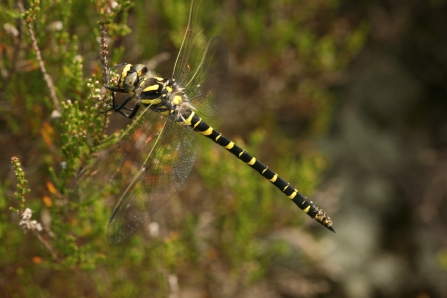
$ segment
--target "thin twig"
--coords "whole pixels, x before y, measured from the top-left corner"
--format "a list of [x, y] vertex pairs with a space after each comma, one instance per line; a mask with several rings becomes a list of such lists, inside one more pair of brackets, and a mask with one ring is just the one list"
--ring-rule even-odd
[[101, 22], [100, 35], [100, 43], [101, 49], [100, 53], [102, 60], [101, 60], [103, 67], [103, 83], [104, 85], [108, 84], [108, 69], [107, 64], [108, 66], [107, 60], [108, 50], [107, 39], [107, 35], [106, 26], [105, 22]]
[[[58, 99], [57, 98], [53, 81], [51, 77], [47, 72], [45, 66], [45, 64], [42, 58], [40, 50], [37, 44], [32, 26], [30, 22], [26, 22], [28, 30], [32, 43], [34, 50], [35, 50], [37, 59], [45, 81], [49, 89], [50, 93], [50, 98], [52, 99], [55, 109], [60, 112], [62, 111], [61, 106]], [[23, 6], [21, 2], [18, 2], [17, 4], [22, 15], [25, 11]]]
[[50, 243], [42, 237], [42, 235], [38, 232], [34, 231], [33, 233], [37, 236], [38, 240], [44, 245], [51, 255], [54, 260], [59, 262], [60, 260], [56, 251]]
[[[104, 20], [102, 23], [101, 21], [100, 36], [100, 45], [101, 49], [100, 53], [101, 57], [101, 60], [103, 67], [102, 71], [103, 77], [102, 81], [104, 86], [108, 85], [109, 71], [107, 58], [108, 52], [107, 37], [106, 24]], [[108, 113], [105, 113], [101, 135], [103, 135], [105, 130], [107, 126]]]

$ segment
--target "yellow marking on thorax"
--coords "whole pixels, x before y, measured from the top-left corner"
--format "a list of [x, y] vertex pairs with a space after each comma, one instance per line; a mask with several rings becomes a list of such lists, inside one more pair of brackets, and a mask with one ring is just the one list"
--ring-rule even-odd
[[246, 163], [251, 166], [255, 164], [256, 160], [255, 156], [254, 158], [253, 156], [252, 159], [248, 162]]
[[288, 196], [291, 200], [292, 199], [296, 196], [297, 192], [296, 189], [292, 194]]
[[152, 77], [158, 81], [163, 81], [164, 79], [160, 77], [154, 77], [156, 76]]
[[173, 103], [177, 105], [179, 105], [182, 101], [182, 97], [180, 95], [176, 95], [173, 100]]
[[151, 85], [143, 89], [143, 91], [147, 92], [148, 91], [155, 91], [159, 89], [159, 85], [157, 84], [153, 84], [155, 85]]
[[165, 89], [170, 93], [173, 91], [172, 87], [168, 86], [166, 86]]
[[126, 64], [126, 65], [123, 69], [121, 74], [121, 78], [124, 78], [127, 74], [131, 68], [133, 66], [130, 64]]
[[277, 180], [277, 174], [273, 174], [275, 175], [270, 179], [268, 180], [273, 183], [274, 182]]
[[198, 131], [198, 133], [203, 134], [201, 135], [207, 136], [212, 134], [213, 128], [211, 127], [210, 126], [207, 130], [203, 131]]
[[152, 105], [160, 103], [162, 100], [159, 98], [155, 98], [157, 99], [141, 99], [141, 102], [146, 105]]
[[224, 147], [225, 149], [229, 150], [233, 148], [234, 146], [234, 144], [231, 140], [230, 143]]

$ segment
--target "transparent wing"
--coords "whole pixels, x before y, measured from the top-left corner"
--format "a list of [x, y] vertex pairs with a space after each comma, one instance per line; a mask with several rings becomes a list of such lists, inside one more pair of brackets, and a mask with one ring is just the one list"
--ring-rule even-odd
[[152, 214], [167, 202], [183, 183], [188, 175], [196, 157], [196, 150], [197, 142], [194, 132], [147, 108], [122, 135], [116, 144], [100, 152], [94, 163], [85, 169], [76, 181], [79, 195], [83, 198], [92, 200], [105, 195], [112, 199], [111, 205], [116, 202], [116, 197], [120, 199], [109, 221], [107, 236], [110, 243], [118, 243], [129, 236]]
[[204, 54], [207, 43], [207, 38], [204, 30], [209, 24], [209, 19], [205, 19], [209, 14], [209, 0], [192, 0], [191, 2], [190, 13], [187, 28], [184, 37], [174, 68], [172, 77], [182, 86], [186, 86], [192, 77]]
[[110, 219], [107, 230], [107, 235], [108, 241], [112, 244], [119, 243], [131, 235], [144, 222], [169, 200], [178, 190], [189, 174], [195, 160], [197, 151], [197, 140], [194, 132], [187, 127], [175, 123], [169, 120], [165, 124], [160, 136], [156, 141], [149, 155], [143, 165], [125, 190]]
[[228, 58], [226, 45], [221, 37], [213, 37], [210, 41], [207, 47], [202, 60], [188, 84], [184, 86], [185, 92], [190, 100], [191, 103], [198, 111], [207, 116], [212, 116], [216, 114], [228, 99], [229, 93], [228, 68]]
[[191, 103], [203, 114], [209, 116], [215, 115], [228, 97], [228, 60], [227, 49], [222, 39], [218, 38], [213, 38], [209, 43], [211, 13], [210, 12], [210, 0], [193, 0], [191, 4], [190, 16], [182, 45], [178, 54], [173, 73], [173, 77], [181, 87], [185, 87], [187, 95], [190, 95]]
[[124, 185], [128, 185], [132, 179], [132, 175], [135, 175], [143, 165], [145, 160], [152, 150], [154, 145], [165, 125], [167, 118], [153, 112], [148, 107], [128, 128], [120, 137], [116, 143], [108, 148], [97, 153], [97, 157], [92, 164], [88, 166], [79, 174], [76, 182], [79, 196], [84, 199], [93, 199], [99, 196], [110, 193], [114, 196]]

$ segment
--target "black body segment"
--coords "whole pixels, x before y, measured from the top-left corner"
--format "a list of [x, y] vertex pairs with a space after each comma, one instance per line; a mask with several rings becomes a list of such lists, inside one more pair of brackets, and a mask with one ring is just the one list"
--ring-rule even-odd
[[207, 124], [203, 119], [194, 112], [190, 110], [186, 110], [182, 115], [185, 123], [198, 133], [210, 139], [221, 146], [251, 167], [268, 180], [287, 196], [290, 199], [302, 210], [312, 218], [314, 218], [320, 223], [333, 232], [336, 232], [332, 227], [332, 222], [329, 216], [320, 208], [316, 206], [286, 181], [250, 154], [238, 146], [233, 142]]

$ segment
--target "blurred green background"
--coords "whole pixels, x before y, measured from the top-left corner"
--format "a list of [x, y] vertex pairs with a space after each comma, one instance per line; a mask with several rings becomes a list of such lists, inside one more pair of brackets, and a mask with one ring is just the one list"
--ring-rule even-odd
[[[170, 77], [187, 22], [190, 0], [108, 1], [30, 1], [26, 3], [2, 0], [0, 11], [0, 239], [0, 297], [433, 297], [447, 297], [447, 187], [447, 1], [341, 1], [335, 0], [217, 1], [210, 14], [217, 31], [227, 40], [230, 58], [230, 100], [219, 115], [205, 120], [285, 178], [331, 215], [337, 234], [331, 233], [303, 213], [269, 183], [223, 149], [202, 137], [199, 157], [188, 180], [149, 225], [121, 246], [108, 246], [105, 237], [106, 224], [112, 210], [103, 199], [70, 200], [70, 185], [77, 170], [91, 155], [101, 138], [105, 118], [98, 116], [98, 97], [103, 99], [100, 59], [100, 22], [107, 22], [109, 62], [150, 63], [156, 57], [158, 74]], [[22, 231], [18, 215], [9, 208], [32, 208], [33, 218], [45, 227], [43, 234]], [[129, 123], [118, 115], [111, 115], [108, 134]], [[16, 178], [19, 168], [11, 164], [12, 156], [18, 157], [26, 178]], [[28, 25], [39, 49], [35, 50]], [[41, 74], [43, 61], [48, 77]]]

